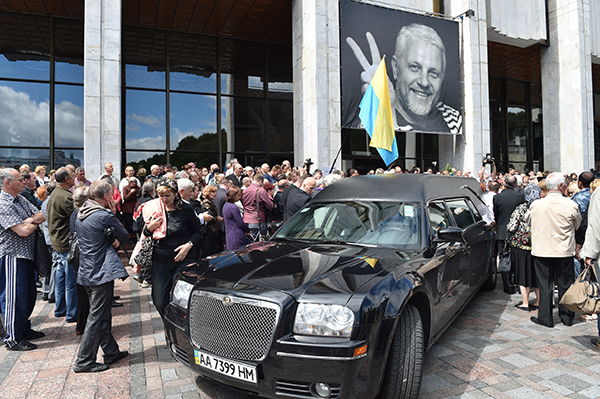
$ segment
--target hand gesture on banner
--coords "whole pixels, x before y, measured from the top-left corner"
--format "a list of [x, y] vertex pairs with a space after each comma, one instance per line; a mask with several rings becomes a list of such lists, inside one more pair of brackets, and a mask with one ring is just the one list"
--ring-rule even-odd
[[[361, 79], [363, 83], [361, 90], [361, 94], [365, 93], [378, 66], [381, 60], [380, 52], [373, 36], [370, 32], [366, 32], [366, 38], [370, 48], [372, 63], [369, 63], [363, 52], [356, 42], [351, 37], [347, 37], [346, 41], [352, 50], [357, 60], [363, 68], [363, 72], [361, 74]], [[390, 94], [390, 99], [393, 109], [395, 104], [395, 95], [394, 86], [388, 76], [388, 83]], [[396, 125], [396, 116], [393, 112], [394, 126]]]

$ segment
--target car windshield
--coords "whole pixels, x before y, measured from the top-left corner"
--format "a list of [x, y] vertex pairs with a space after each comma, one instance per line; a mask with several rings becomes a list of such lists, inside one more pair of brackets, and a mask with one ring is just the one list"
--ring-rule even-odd
[[304, 208], [297, 214], [276, 234], [275, 238], [294, 240], [325, 242], [340, 242], [373, 246], [406, 249], [418, 249], [420, 242], [420, 205], [412, 203], [360, 201], [311, 204]]

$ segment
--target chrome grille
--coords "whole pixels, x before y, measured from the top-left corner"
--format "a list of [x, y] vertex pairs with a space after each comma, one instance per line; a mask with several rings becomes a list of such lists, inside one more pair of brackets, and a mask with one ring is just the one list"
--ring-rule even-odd
[[189, 315], [191, 342], [198, 348], [206, 350], [216, 355], [238, 360], [261, 360], [265, 358], [269, 350], [279, 315], [279, 306], [274, 303], [200, 291], [193, 291]]

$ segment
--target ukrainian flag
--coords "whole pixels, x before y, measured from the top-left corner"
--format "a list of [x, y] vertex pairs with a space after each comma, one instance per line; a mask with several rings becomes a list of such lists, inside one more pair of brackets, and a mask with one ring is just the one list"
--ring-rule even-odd
[[360, 110], [359, 117], [362, 123], [370, 137], [370, 146], [376, 148], [387, 167], [399, 157], [398, 152], [395, 132], [393, 126], [393, 116], [389, 92], [389, 88], [384, 56], [381, 61], [359, 106]]

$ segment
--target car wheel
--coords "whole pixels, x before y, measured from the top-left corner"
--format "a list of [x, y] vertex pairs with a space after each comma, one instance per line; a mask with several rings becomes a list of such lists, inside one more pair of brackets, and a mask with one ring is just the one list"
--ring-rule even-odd
[[494, 290], [496, 286], [497, 276], [497, 258], [493, 255], [491, 262], [489, 270], [489, 274], [486, 280], [482, 286], [483, 290], [489, 291]]
[[422, 322], [420, 314], [414, 306], [408, 305], [402, 313], [397, 327], [394, 336], [387, 363], [383, 386], [379, 395], [379, 399], [416, 399], [419, 395], [422, 376], [422, 370], [424, 354], [424, 335]]

